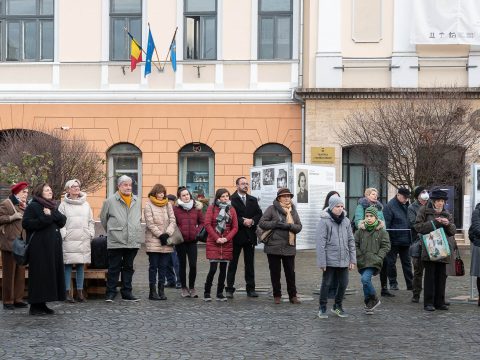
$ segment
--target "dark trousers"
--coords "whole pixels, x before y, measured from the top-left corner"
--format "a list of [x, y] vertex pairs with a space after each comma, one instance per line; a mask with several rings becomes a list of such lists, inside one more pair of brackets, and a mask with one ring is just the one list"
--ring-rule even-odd
[[388, 276], [390, 285], [398, 285], [397, 278], [396, 264], [397, 256], [399, 255], [406, 284], [408, 290], [412, 290], [413, 274], [412, 269], [411, 258], [409, 252], [409, 246], [392, 245], [390, 251], [388, 252], [386, 257], [388, 262], [387, 274]]
[[296, 291], [295, 278], [295, 256], [283, 256], [279, 255], [267, 254], [270, 272], [271, 281], [273, 290], [273, 297], [281, 297], [281, 265], [283, 262], [283, 266], [287, 285], [287, 291], [290, 298], [296, 297], [297, 293]]
[[108, 249], [108, 257], [109, 265], [107, 275], [107, 288], [106, 290], [107, 294], [116, 294], [117, 290], [116, 289], [120, 273], [121, 275], [122, 286], [121, 291], [122, 295], [127, 295], [132, 293], [132, 280], [134, 272], [133, 264], [138, 250], [139, 249], [121, 248], [119, 249]]
[[195, 283], [197, 272], [197, 254], [198, 254], [196, 242], [185, 242], [176, 246], [179, 263], [179, 271], [180, 281], [183, 288], [187, 288], [186, 279], [186, 269], [187, 259], [188, 257], [189, 273], [189, 288], [191, 289], [195, 288]]
[[21, 302], [24, 296], [25, 288], [25, 266], [18, 266], [16, 262], [12, 252], [2, 250], [1, 253], [3, 275], [2, 280], [2, 299], [4, 304], [12, 304]]
[[224, 289], [225, 283], [227, 264], [227, 262], [210, 262], [210, 269], [208, 274], [207, 275], [205, 286], [205, 291], [204, 291], [206, 294], [210, 294], [212, 285], [213, 283], [214, 276], [217, 270], [218, 264], [220, 268], [218, 279], [217, 290], [217, 295], [218, 295], [222, 294]]
[[168, 284], [175, 284], [180, 282], [179, 273], [179, 262], [176, 249], [176, 245], [173, 252], [168, 255], [170, 255], [166, 268], [165, 279]]
[[234, 243], [233, 252], [233, 258], [228, 267], [227, 278], [227, 284], [226, 291], [234, 292], [235, 290], [234, 286], [236, 273], [239, 259], [241, 251], [243, 250], [244, 257], [246, 290], [250, 292], [255, 290], [255, 284], [254, 261], [255, 248], [252, 244], [248, 243], [242, 245], [238, 245]]
[[446, 264], [438, 262], [424, 261], [423, 263], [425, 272], [424, 277], [424, 306], [431, 305], [437, 307], [441, 306], [445, 304], [445, 297], [446, 277], [447, 279], [446, 270]]
[[416, 296], [420, 296], [422, 289], [423, 275], [424, 269], [423, 262], [420, 257], [412, 257], [413, 269], [414, 269], [413, 278], [413, 295]]
[[388, 281], [387, 283], [388, 277], [387, 278], [388, 261], [386, 256], [383, 260], [382, 268], [381, 269], [380, 274], [380, 278], [381, 286], [382, 290], [388, 290]]
[[323, 273], [322, 282], [320, 290], [320, 296], [319, 301], [320, 307], [326, 307], [328, 300], [328, 295], [334, 276], [337, 278], [338, 284], [336, 291], [335, 298], [335, 304], [341, 308], [345, 293], [348, 283], [348, 268], [331, 267], [327, 267]]
[[164, 253], [148, 252], [149, 262], [149, 284], [154, 286], [157, 282], [157, 272], [158, 274], [158, 283], [159, 285], [164, 283], [165, 275], [166, 275], [167, 267], [171, 258], [171, 253]]

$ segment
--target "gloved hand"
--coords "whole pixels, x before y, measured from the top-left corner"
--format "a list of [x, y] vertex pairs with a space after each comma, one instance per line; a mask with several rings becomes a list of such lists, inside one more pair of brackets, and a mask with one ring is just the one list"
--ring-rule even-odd
[[284, 230], [290, 230], [291, 226], [291, 224], [286, 223], [282, 222], [278, 222], [277, 224], [277, 228]]
[[161, 245], [163, 246], [167, 245], [167, 239], [169, 238], [169, 234], [168, 233], [164, 233], [159, 236], [159, 237]]
[[12, 222], [16, 220], [19, 220], [23, 218], [23, 215], [21, 213], [17, 212], [14, 213], [14, 214], [9, 217], [11, 223]]

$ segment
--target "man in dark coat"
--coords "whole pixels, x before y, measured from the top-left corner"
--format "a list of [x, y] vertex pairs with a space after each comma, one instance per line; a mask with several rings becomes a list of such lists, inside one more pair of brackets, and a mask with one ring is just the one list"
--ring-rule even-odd
[[238, 219], [238, 231], [234, 239], [233, 258], [228, 267], [227, 277], [226, 298], [233, 298], [235, 277], [239, 258], [242, 249], [244, 254], [245, 273], [245, 277], [247, 296], [254, 297], [258, 296], [255, 290], [254, 255], [257, 242], [256, 231], [257, 224], [262, 216], [262, 212], [255, 197], [247, 194], [248, 188], [248, 181], [245, 177], [241, 177], [236, 180], [236, 186], [237, 190], [231, 197], [231, 203], [236, 211]]
[[395, 197], [389, 201], [385, 208], [384, 214], [386, 222], [386, 226], [389, 233], [391, 244], [391, 249], [387, 255], [390, 289], [394, 290], [398, 290], [398, 283], [396, 277], [392, 277], [393, 270], [396, 266], [396, 259], [399, 254], [407, 288], [407, 290], [412, 290], [413, 275], [412, 271], [411, 258], [409, 254], [409, 250], [411, 242], [410, 224], [408, 218], [408, 211], [410, 191], [406, 188], [399, 188]]

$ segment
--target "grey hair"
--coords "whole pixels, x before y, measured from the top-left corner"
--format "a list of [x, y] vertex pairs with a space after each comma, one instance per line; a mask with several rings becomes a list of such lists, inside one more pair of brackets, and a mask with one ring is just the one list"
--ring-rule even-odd
[[77, 183], [80, 188], [81, 186], [81, 182], [77, 179], [71, 179], [73, 180], [68, 180], [65, 185], [65, 190], [68, 190]]
[[121, 185], [124, 182], [132, 182], [133, 184], [133, 179], [130, 177], [126, 175], [124, 175], [120, 176], [117, 180], [117, 186]]

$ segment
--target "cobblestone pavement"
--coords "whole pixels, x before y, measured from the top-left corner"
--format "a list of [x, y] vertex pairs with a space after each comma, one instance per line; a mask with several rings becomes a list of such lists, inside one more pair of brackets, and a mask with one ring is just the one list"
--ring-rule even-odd
[[[364, 315], [358, 272], [351, 272], [349, 288], [357, 291], [345, 299], [344, 307], [350, 317], [342, 319], [332, 315], [327, 319], [317, 319], [318, 296], [311, 294], [320, 282], [320, 271], [315, 267], [315, 251], [302, 251], [297, 256], [297, 282], [299, 292], [315, 298], [300, 305], [292, 305], [286, 302], [276, 306], [266, 292], [257, 299], [246, 298], [245, 293], [237, 292], [234, 299], [223, 303], [204, 303], [202, 299], [181, 299], [179, 290], [167, 289], [168, 301], [148, 301], [147, 296], [147, 259], [143, 251], [137, 256], [134, 283], [135, 294], [143, 297], [141, 302], [132, 304], [117, 300], [112, 304], [105, 303], [103, 299], [91, 300], [84, 304], [51, 303], [56, 311], [54, 316], [29, 316], [25, 310], [6, 311], [0, 309], [0, 359], [225, 359], [420, 359], [477, 359], [480, 352], [480, 308], [470, 304], [452, 304], [450, 312], [424, 312], [422, 304], [410, 303], [411, 294], [405, 290], [396, 291], [394, 299], [382, 299], [382, 304], [373, 316]], [[260, 251], [256, 253], [257, 287], [268, 287], [270, 282], [266, 256]], [[470, 277], [447, 279], [447, 296], [468, 295]], [[202, 248], [199, 252], [199, 273], [197, 279], [198, 288], [202, 291], [208, 265]], [[244, 287], [243, 266], [239, 266], [238, 286]], [[403, 280], [399, 278], [401, 289], [406, 287]], [[469, 259], [465, 256], [467, 272]], [[374, 282], [378, 289], [378, 276]]]

